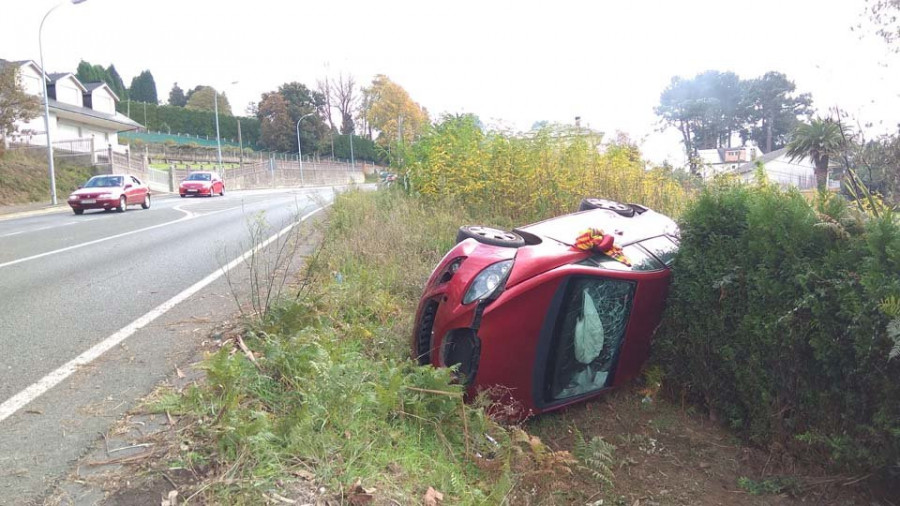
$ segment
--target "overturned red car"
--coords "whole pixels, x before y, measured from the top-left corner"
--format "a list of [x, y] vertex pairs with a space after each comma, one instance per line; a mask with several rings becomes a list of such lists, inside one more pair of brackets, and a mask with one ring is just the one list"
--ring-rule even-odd
[[674, 221], [643, 206], [598, 199], [584, 199], [578, 212], [508, 231], [472, 225], [460, 228], [457, 245], [444, 256], [427, 282], [417, 312], [412, 339], [412, 355], [421, 365], [454, 366], [470, 397], [485, 389], [502, 393], [501, 401], [514, 406], [520, 416], [550, 411], [597, 396], [636, 377], [649, 354], [651, 337], [661, 318], [670, 279], [670, 266], [677, 250], [679, 231]]

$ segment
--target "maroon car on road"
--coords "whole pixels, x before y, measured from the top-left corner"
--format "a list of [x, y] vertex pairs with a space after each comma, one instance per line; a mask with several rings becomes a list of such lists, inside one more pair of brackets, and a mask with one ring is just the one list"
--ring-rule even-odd
[[151, 195], [147, 186], [136, 177], [129, 175], [99, 175], [91, 178], [81, 187], [70, 195], [67, 201], [75, 214], [80, 215], [87, 209], [102, 209], [107, 210], [116, 209], [120, 212], [125, 212], [128, 206], [140, 204], [143, 209], [149, 209], [151, 205]]
[[182, 198], [188, 195], [205, 195], [211, 197], [216, 194], [224, 197], [225, 187], [224, 183], [218, 174], [214, 172], [200, 171], [189, 174], [179, 185], [179, 193]]
[[457, 245], [446, 254], [428, 280], [418, 308], [412, 339], [412, 354], [421, 365], [458, 366], [458, 378], [467, 384], [469, 397], [486, 388], [496, 392], [495, 399], [514, 406], [520, 416], [555, 410], [599, 395], [636, 377], [649, 354], [651, 337], [660, 320], [668, 290], [671, 262], [678, 248], [678, 228], [674, 221], [645, 207], [587, 198], [582, 204], [582, 211], [537, 223], [508, 232], [487, 227], [461, 227]]

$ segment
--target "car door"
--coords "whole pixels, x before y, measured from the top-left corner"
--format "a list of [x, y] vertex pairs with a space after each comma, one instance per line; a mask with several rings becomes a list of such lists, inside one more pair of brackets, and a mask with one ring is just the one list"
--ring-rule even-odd
[[132, 204], [140, 203], [144, 203], [144, 196], [147, 191], [146, 187], [140, 180], [133, 176], [129, 176], [132, 187], [127, 191], [128, 198], [128, 202]]
[[613, 379], [630, 316], [636, 285], [634, 281], [591, 276], [578, 276], [569, 279], [562, 289], [562, 300], [554, 326], [545, 368], [542, 397], [543, 405], [550, 405], [593, 394], [612, 385]]

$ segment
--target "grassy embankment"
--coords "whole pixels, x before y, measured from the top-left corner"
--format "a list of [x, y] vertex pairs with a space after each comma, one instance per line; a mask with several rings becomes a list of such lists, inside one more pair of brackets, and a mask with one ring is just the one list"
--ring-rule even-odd
[[[50, 200], [50, 187], [46, 154], [37, 150], [26, 152], [16, 150], [0, 153], [0, 205], [12, 205], [46, 201]], [[71, 191], [91, 177], [92, 173], [89, 166], [79, 165], [61, 157], [56, 159], [55, 168], [57, 192], [63, 201]]]

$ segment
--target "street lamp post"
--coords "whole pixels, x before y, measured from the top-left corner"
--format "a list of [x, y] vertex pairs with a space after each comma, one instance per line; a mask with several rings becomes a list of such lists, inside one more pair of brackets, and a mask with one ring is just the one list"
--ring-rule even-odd
[[[66, 2], [61, 2], [54, 6], [44, 15], [39, 28], [39, 52], [42, 77], [45, 133], [47, 141], [48, 162], [52, 205], [57, 205], [57, 196], [55, 178], [55, 169], [53, 157], [53, 149], [50, 131], [49, 108], [49, 99], [47, 87], [47, 81], [48, 79], [44, 65], [42, 45], [42, 30], [45, 22], [49, 14]], [[72, 4], [77, 4], [85, 2], [87, 0], [70, 0]]]
[[300, 122], [305, 118], [314, 114], [315, 113], [309, 113], [302, 116], [298, 119], [296, 127], [297, 134], [298, 150], [298, 159], [300, 171], [301, 181], [301, 186], [305, 185], [303, 172], [302, 155], [300, 141], [300, 129], [299, 131]]
[[219, 120], [217, 103], [218, 103], [217, 97], [218, 93], [217, 90], [213, 87], [214, 97], [214, 112], [215, 116], [216, 136], [217, 147], [218, 165], [218, 170], [221, 171], [222, 169], [222, 160], [221, 147], [219, 125]]

